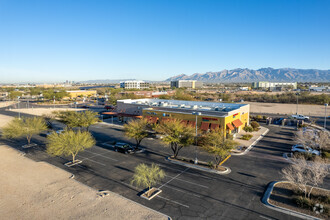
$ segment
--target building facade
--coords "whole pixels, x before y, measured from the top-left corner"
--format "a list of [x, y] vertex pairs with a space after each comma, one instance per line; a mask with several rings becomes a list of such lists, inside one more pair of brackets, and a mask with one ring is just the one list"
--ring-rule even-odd
[[180, 119], [187, 125], [196, 126], [196, 122], [198, 128], [204, 131], [215, 129], [222, 129], [226, 134], [237, 133], [242, 130], [245, 126], [249, 125], [249, 105], [247, 104], [224, 103], [212, 102], [203, 102], [189, 101], [175, 100], [153, 99], [127, 99], [125, 100], [117, 100], [117, 112], [135, 116], [142, 116], [154, 124], [173, 119]]
[[180, 88], [199, 88], [203, 86], [203, 83], [199, 81], [193, 80], [177, 80], [175, 81], [171, 81], [171, 87]]
[[121, 82], [120, 83], [120, 88], [131, 89], [145, 89], [149, 88], [150, 85], [151, 84], [143, 81], [123, 81]]
[[257, 89], [262, 88], [266, 89], [281, 88], [288, 88], [292, 87], [293, 89], [297, 89], [297, 82], [271, 82], [262, 81], [258, 82], [254, 82], [252, 83], [252, 87]]

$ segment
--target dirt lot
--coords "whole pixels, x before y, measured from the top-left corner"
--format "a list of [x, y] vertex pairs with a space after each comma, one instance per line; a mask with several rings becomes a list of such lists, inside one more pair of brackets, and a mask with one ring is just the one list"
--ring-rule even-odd
[[103, 197], [99, 196], [96, 191], [78, 182], [71, 178], [71, 174], [44, 162], [35, 162], [25, 157], [17, 151], [9, 147], [2, 145], [0, 148], [0, 196], [0, 213], [1, 219], [168, 219], [163, 215], [131, 201], [111, 192], [107, 196]]
[[[253, 113], [261, 113], [282, 114], [286, 114], [291, 115], [296, 113], [296, 104], [289, 104], [269, 103], [248, 102], [243, 102], [246, 104], [250, 104], [250, 112]], [[323, 117], [325, 112], [325, 108], [324, 105], [313, 105], [299, 104], [298, 107], [298, 114], [302, 114], [310, 116], [316, 116]], [[327, 112], [329, 112], [327, 115], [330, 115], [330, 109], [329, 108]]]
[[54, 111], [80, 111], [85, 110], [87, 109], [77, 108], [78, 109], [70, 108], [22, 108], [20, 109], [12, 109], [9, 111], [19, 112], [28, 114], [33, 115], [40, 116], [44, 114], [49, 114], [53, 112]]

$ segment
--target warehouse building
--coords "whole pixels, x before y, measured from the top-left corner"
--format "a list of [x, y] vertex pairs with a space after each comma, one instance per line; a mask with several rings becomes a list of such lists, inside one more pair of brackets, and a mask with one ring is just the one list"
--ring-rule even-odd
[[243, 104], [228, 103], [208, 102], [187, 101], [177, 100], [150, 99], [127, 99], [125, 100], [117, 100], [117, 113], [124, 114], [127, 116], [141, 116], [147, 119], [151, 123], [159, 123], [168, 121], [174, 119], [179, 119], [188, 126], [196, 126], [203, 131], [208, 131], [214, 129], [223, 129], [225, 133], [229, 134], [233, 133], [237, 133], [242, 130], [244, 126], [249, 125], [249, 104]]
[[180, 88], [199, 88], [203, 86], [203, 83], [195, 80], [178, 80], [174, 81], [171, 81], [171, 87]]

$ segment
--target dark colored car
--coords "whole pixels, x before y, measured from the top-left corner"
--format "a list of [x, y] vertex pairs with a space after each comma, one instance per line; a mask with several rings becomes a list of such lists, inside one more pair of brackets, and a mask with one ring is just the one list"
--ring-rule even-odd
[[119, 142], [114, 145], [114, 150], [117, 152], [125, 153], [126, 154], [134, 152], [134, 148], [130, 145], [126, 143], [123, 143]]

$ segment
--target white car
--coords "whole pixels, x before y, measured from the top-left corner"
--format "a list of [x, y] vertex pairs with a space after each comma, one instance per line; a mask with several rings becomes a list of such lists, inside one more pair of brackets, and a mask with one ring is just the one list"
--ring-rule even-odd
[[311, 148], [310, 147], [299, 144], [293, 146], [292, 147], [291, 151], [294, 152], [310, 153], [318, 156], [320, 155], [320, 152], [318, 150], [314, 150]]
[[298, 114], [299, 115], [292, 115], [291, 117], [295, 119], [301, 120], [305, 120], [310, 118], [307, 116], [302, 115]]

